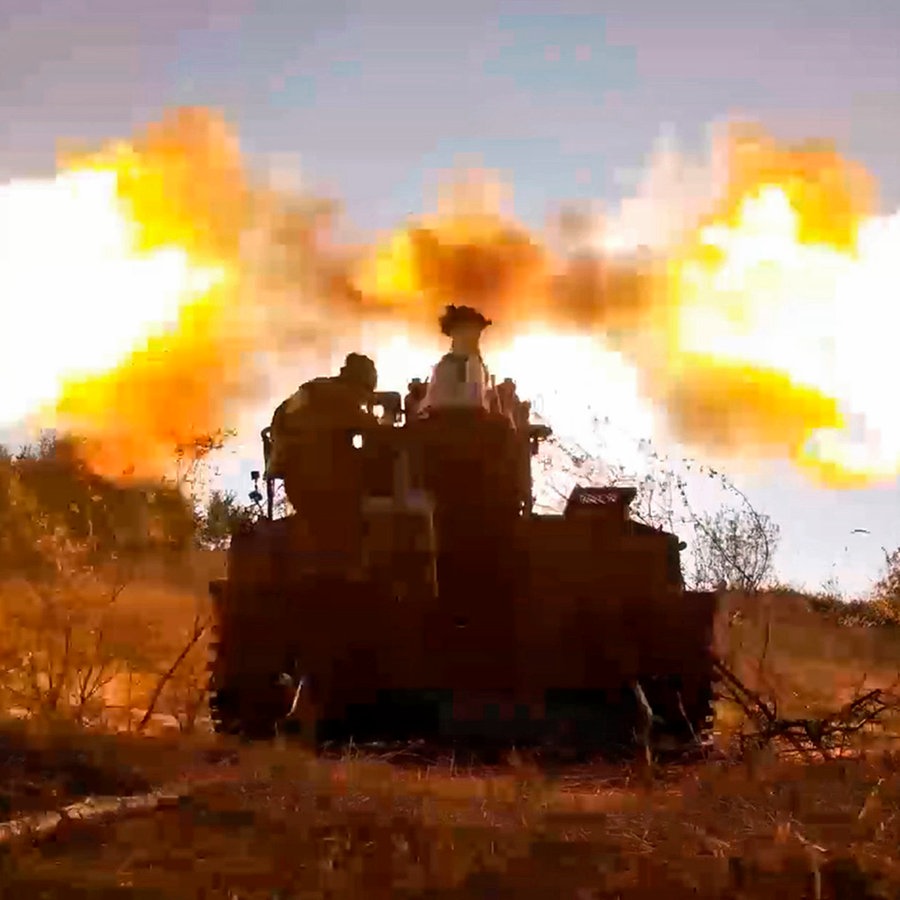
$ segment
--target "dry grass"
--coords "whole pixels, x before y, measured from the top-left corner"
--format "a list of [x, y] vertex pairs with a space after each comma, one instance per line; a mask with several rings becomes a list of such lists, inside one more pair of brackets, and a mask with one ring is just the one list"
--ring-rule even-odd
[[127, 795], [143, 792], [158, 784], [173, 780], [181, 774], [200, 770], [231, 752], [211, 735], [199, 735], [189, 738], [178, 735], [148, 738], [125, 734], [112, 734], [80, 728], [65, 720], [48, 721], [5, 721], [0, 724], [0, 820], [7, 820], [24, 813], [57, 808], [88, 795]]
[[755, 768], [711, 763], [662, 773], [653, 784], [626, 784], [621, 772], [599, 771], [573, 785], [523, 769], [494, 774], [429, 770], [402, 770], [374, 761], [321, 762], [292, 751], [269, 747], [247, 750], [229, 782], [200, 788], [190, 801], [147, 817], [62, 835], [55, 843], [7, 858], [4, 875], [11, 896], [133, 896], [187, 898], [338, 897], [717, 897], [863, 898], [900, 896], [900, 779], [892, 758], [805, 766], [756, 761]]
[[[8, 853], [0, 873], [2, 897], [107, 897], [240, 898], [385, 897], [754, 898], [900, 898], [900, 755], [880, 747], [852, 760], [797, 764], [761, 750], [737, 762], [716, 761], [644, 772], [604, 764], [543, 772], [527, 762], [492, 769], [463, 767], [456, 763], [398, 765], [351, 755], [337, 761], [314, 759], [295, 748], [269, 745], [235, 749], [212, 739], [142, 739], [70, 732], [28, 736], [49, 745], [47, 766], [58, 772], [88, 759], [102, 791], [172, 780], [176, 772], [195, 775], [199, 784], [192, 800], [149, 816], [85, 829], [73, 826], [47, 845]], [[732, 597], [729, 662], [753, 687], [774, 693], [787, 714], [809, 714], [838, 707], [863, 683], [871, 687], [890, 684], [896, 674], [900, 637], [888, 630], [839, 628], [797, 601]], [[213, 746], [235, 752], [237, 762], [223, 769], [213, 764]], [[734, 710], [723, 703], [719, 719], [726, 734], [738, 726]], [[205, 782], [214, 768], [221, 774], [215, 784]]]
[[[792, 717], [821, 716], [847, 703], [864, 691], [895, 687], [900, 679], [900, 629], [842, 625], [810, 608], [809, 599], [799, 595], [764, 594], [756, 597], [734, 595], [727, 597], [726, 606], [731, 623], [728, 630], [726, 662], [746, 685], [776, 700], [781, 714]], [[725, 743], [741, 723], [739, 714], [732, 704], [722, 703], [718, 711], [719, 727]], [[890, 731], [900, 734], [900, 721], [885, 721]], [[886, 738], [879, 735], [878, 744], [884, 748]]]

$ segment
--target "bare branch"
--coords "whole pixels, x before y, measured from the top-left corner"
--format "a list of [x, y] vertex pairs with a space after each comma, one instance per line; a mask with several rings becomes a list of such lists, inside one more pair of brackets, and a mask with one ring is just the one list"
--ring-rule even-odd
[[785, 718], [778, 715], [774, 700], [765, 698], [759, 693], [749, 688], [722, 662], [718, 660], [715, 669], [725, 689], [724, 696], [740, 708], [753, 728], [752, 733], [740, 735], [742, 748], [752, 745], [757, 748], [787, 744], [792, 751], [804, 757], [817, 756], [827, 760], [844, 755], [851, 749], [852, 738], [868, 728], [883, 727], [885, 718], [900, 712], [900, 696], [891, 691], [876, 689], [861, 694], [831, 713], [815, 718]]
[[152, 717], [163, 690], [179, 668], [190, 651], [199, 640], [209, 625], [209, 619], [201, 621], [199, 614], [195, 619], [191, 635], [183, 648], [172, 664], [158, 680], [150, 699], [147, 709], [137, 727], [137, 731], [141, 732], [147, 725]]

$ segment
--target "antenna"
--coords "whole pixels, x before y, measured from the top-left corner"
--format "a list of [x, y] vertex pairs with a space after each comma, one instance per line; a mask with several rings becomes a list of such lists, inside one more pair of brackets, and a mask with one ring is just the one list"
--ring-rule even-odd
[[251, 478], [253, 485], [253, 489], [249, 494], [249, 499], [258, 506], [262, 505], [263, 496], [259, 489], [259, 481], [262, 474], [257, 470], [253, 470], [251, 473]]

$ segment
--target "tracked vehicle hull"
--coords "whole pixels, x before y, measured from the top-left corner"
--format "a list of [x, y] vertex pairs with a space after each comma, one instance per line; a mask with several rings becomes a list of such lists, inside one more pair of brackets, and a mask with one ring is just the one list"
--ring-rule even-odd
[[711, 739], [714, 692], [713, 662], [720, 618], [717, 595], [684, 591], [673, 536], [628, 522], [621, 507], [628, 495], [598, 511], [573, 504], [563, 516], [518, 516], [500, 544], [466, 525], [468, 538], [450, 539], [455, 524], [437, 517], [437, 544], [443, 535], [448, 551], [435, 553], [433, 582], [428, 579], [427, 552], [393, 545], [391, 556], [350, 572], [300, 548], [296, 517], [264, 522], [232, 541], [228, 579], [213, 584], [217, 632], [211, 671], [211, 706], [217, 730], [263, 739], [289, 724], [317, 743], [413, 740], [461, 743], [472, 748], [532, 745], [582, 754], [620, 755], [634, 752], [649, 734], [652, 744], [676, 753], [699, 747]]
[[[210, 704], [217, 730], [264, 738], [290, 724], [315, 742], [425, 739], [483, 745], [537, 744], [583, 753], [630, 753], [649, 739], [677, 750], [699, 747], [710, 736], [719, 615], [716, 595], [684, 591], [677, 537], [632, 521], [627, 512], [636, 492], [630, 488], [575, 488], [562, 514], [542, 517], [532, 513], [531, 460], [549, 429], [529, 423], [520, 403], [509, 416], [461, 408], [399, 422], [399, 395], [383, 395], [382, 406], [395, 411], [392, 419], [368, 430], [345, 434], [301, 409], [296, 432], [282, 415], [277, 472], [270, 465], [271, 435], [264, 434], [270, 515], [232, 539], [226, 580], [213, 583], [216, 637], [210, 675]], [[296, 514], [278, 520], [272, 516], [273, 481], [281, 477]]]

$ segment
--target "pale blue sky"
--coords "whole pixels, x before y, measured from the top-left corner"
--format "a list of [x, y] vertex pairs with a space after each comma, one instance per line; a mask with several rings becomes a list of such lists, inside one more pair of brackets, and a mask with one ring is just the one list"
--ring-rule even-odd
[[[117, 0], [0, 0], [0, 179], [52, 170], [56, 138], [100, 139], [124, 135], [176, 103], [220, 106], [239, 130], [245, 151], [262, 164], [274, 154], [298, 154], [306, 179], [343, 199], [351, 223], [366, 230], [390, 227], [429, 198], [436, 169], [448, 169], [460, 153], [477, 154], [485, 165], [505, 171], [515, 185], [516, 213], [536, 226], [559, 201], [587, 197], [613, 202], [630, 186], [621, 177], [641, 168], [662, 127], [673, 126], [687, 149], [703, 150], [710, 121], [735, 113], [756, 117], [784, 139], [831, 135], [845, 152], [867, 165], [880, 181], [885, 208], [900, 206], [900, 171], [895, 163], [900, 131], [900, 8], [894, 0], [803, 0], [726, 3], [709, 0], [602, 2], [462, 0], [446, 4], [397, 0], [316, 3], [299, 0], [184, 0], [138, 5]], [[880, 545], [900, 544], [900, 489], [842, 493], [810, 490], [786, 472], [751, 493], [785, 530], [780, 566], [787, 576], [821, 582], [836, 564], [849, 586], [861, 586], [881, 561]], [[847, 537], [858, 526], [871, 529], [871, 538]]]

